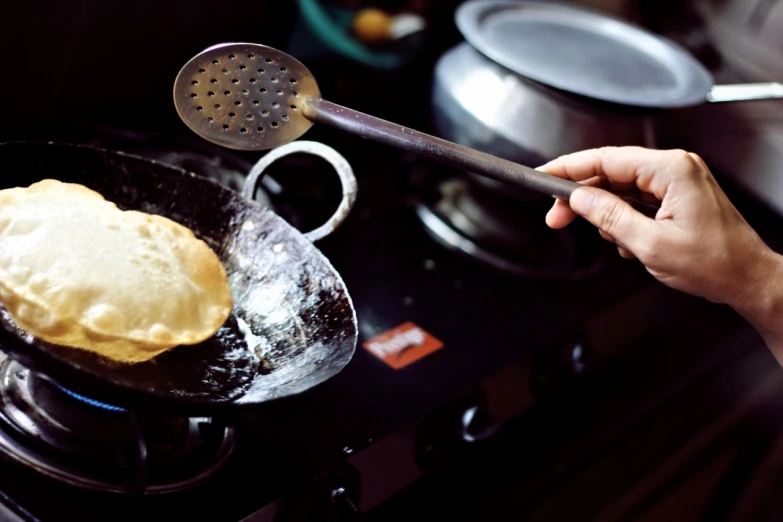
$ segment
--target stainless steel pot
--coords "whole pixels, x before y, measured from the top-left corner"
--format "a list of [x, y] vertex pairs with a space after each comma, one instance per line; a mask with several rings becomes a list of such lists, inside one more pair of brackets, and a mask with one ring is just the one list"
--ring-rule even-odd
[[[619, 108], [559, 92], [526, 79], [490, 60], [464, 41], [446, 52], [437, 62], [433, 81], [432, 100], [433, 120], [437, 134], [445, 139], [526, 165], [535, 167], [564, 154], [595, 147], [614, 145], [635, 145], [655, 147], [655, 111]], [[479, 176], [470, 176], [478, 183], [518, 197], [533, 197], [528, 192]]]

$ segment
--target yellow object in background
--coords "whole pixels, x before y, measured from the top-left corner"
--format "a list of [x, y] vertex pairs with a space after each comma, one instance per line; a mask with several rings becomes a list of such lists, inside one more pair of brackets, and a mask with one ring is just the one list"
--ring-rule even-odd
[[367, 8], [359, 12], [354, 19], [352, 25], [352, 29], [357, 38], [364, 43], [369, 44], [377, 44], [388, 40], [390, 36], [393, 20], [392, 16], [379, 9], [373, 8]]

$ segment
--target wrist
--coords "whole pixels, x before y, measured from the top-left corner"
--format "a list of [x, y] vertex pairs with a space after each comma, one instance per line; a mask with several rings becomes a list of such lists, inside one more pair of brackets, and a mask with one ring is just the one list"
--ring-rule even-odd
[[746, 274], [746, 280], [742, 290], [735, 301], [728, 304], [753, 325], [768, 343], [780, 344], [783, 340], [783, 256], [779, 255], [764, 245], [761, 252]]

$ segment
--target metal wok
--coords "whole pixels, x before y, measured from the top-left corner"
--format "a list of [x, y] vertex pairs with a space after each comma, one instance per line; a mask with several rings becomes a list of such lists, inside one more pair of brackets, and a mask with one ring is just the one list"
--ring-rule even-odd
[[333, 377], [349, 362], [355, 350], [357, 335], [355, 311], [341, 277], [310, 241], [327, 235], [346, 217], [355, 199], [356, 183], [349, 165], [338, 153], [319, 143], [295, 142], [267, 154], [252, 171], [243, 192], [252, 197], [256, 183], [264, 168], [278, 157], [295, 152], [306, 152], [322, 156], [336, 168], [343, 184], [343, 201], [334, 216], [323, 226], [309, 234], [300, 233], [272, 211], [208, 179], [151, 160], [85, 146], [47, 143], [20, 142], [0, 144], [0, 163], [5, 167], [0, 187], [25, 186], [47, 177], [85, 185], [123, 208], [163, 215], [186, 226], [213, 248], [226, 267], [235, 301], [232, 315], [214, 337], [198, 345], [176, 347], [147, 362], [129, 365], [117, 363], [86, 351], [42, 342], [17, 329], [3, 309], [0, 333], [0, 349], [30, 369], [71, 391], [124, 408], [161, 409], [200, 415], [228, 407], [251, 406], [299, 394]]

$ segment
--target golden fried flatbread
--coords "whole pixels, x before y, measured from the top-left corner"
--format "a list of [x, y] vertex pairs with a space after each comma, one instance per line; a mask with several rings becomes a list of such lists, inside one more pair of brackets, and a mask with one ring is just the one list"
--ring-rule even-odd
[[190, 230], [166, 218], [135, 211], [123, 211], [97, 193], [81, 185], [45, 180], [27, 187], [0, 190], [0, 299], [18, 326], [34, 336], [49, 342], [89, 350], [118, 361], [137, 362], [147, 360], [175, 346], [199, 343], [213, 335], [227, 319], [232, 308], [232, 300], [225, 270], [216, 254]]

